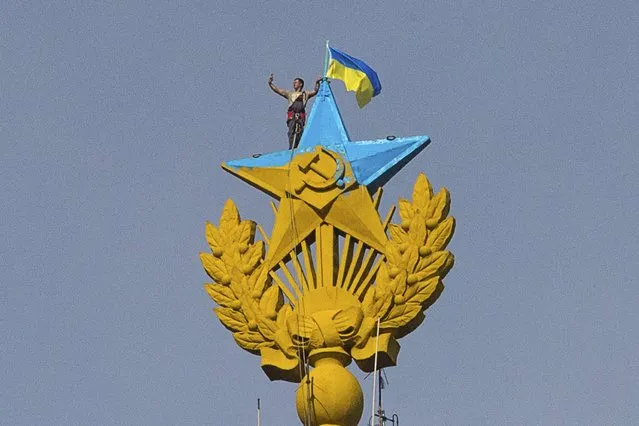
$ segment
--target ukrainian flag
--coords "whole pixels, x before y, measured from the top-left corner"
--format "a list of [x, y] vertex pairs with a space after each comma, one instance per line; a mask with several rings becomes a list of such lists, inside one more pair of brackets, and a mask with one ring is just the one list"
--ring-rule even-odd
[[329, 47], [330, 55], [330, 60], [327, 72], [326, 77], [337, 79], [343, 81], [347, 90], [356, 92], [356, 97], [359, 107], [362, 108], [369, 103], [372, 98], [381, 92], [381, 84], [375, 71], [362, 61], [336, 49]]

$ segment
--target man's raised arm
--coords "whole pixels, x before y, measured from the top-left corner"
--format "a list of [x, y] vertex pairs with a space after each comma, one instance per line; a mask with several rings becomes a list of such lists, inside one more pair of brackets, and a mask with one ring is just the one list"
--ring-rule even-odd
[[276, 93], [283, 97], [287, 97], [287, 95], [285, 91], [279, 88], [273, 84], [273, 77], [274, 79], [273, 73], [271, 73], [268, 79], [268, 86]]
[[323, 78], [319, 77], [318, 78], [315, 83], [314, 90], [308, 92], [308, 97], [309, 99], [316, 95], [318, 93], [319, 89], [320, 83], [322, 79]]

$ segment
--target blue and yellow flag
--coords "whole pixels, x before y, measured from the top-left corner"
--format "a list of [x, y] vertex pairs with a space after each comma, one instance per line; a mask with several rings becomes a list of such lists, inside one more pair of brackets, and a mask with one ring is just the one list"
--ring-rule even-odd
[[372, 98], [381, 92], [381, 84], [375, 71], [362, 61], [336, 49], [329, 47], [330, 55], [330, 60], [327, 72], [326, 77], [337, 79], [343, 81], [347, 90], [355, 92], [357, 101], [360, 108], [362, 108], [369, 103]]

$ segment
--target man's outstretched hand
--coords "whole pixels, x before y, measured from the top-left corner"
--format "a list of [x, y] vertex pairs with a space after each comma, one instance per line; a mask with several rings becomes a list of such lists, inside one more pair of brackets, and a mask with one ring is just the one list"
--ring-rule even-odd
[[273, 73], [272, 73], [269, 75], [268, 82], [269, 85], [272, 84], [274, 77]]

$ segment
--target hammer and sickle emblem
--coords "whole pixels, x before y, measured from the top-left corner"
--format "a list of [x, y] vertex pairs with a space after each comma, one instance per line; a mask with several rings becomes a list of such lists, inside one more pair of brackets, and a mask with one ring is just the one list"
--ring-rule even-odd
[[344, 188], [344, 179], [345, 167], [344, 162], [338, 155], [319, 146], [314, 151], [303, 156], [296, 162], [294, 169], [297, 178], [294, 184], [294, 190], [298, 195], [307, 187], [316, 191], [324, 191], [329, 190], [335, 187]]

